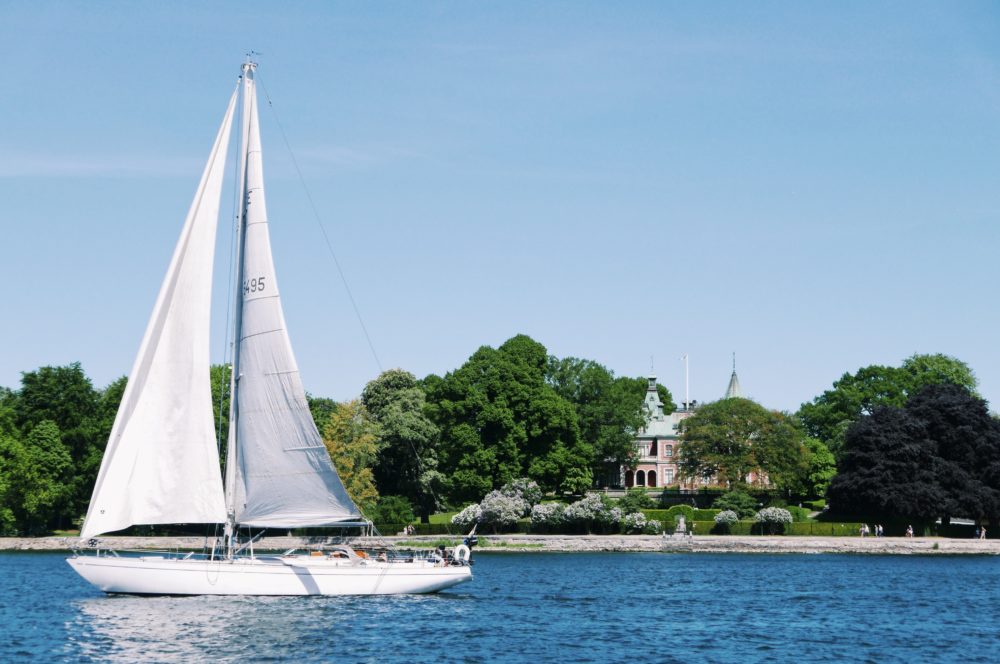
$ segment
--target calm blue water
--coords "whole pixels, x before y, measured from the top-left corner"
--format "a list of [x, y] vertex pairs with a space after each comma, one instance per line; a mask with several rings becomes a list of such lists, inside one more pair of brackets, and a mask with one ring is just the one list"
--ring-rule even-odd
[[630, 660], [659, 662], [850, 661], [892, 662], [937, 661], [1000, 662], [1000, 559], [992, 557], [888, 557], [819, 555], [543, 554], [476, 554], [475, 581], [439, 595], [371, 598], [145, 598], [102, 595], [76, 576], [59, 554], [0, 554], [0, 660], [125, 661], [271, 660], [376, 662], [381, 661], [430, 662], [476, 661], [599, 662]]

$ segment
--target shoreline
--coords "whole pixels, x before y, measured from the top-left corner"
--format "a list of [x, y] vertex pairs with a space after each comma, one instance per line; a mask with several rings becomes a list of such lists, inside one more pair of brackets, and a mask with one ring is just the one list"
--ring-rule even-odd
[[[782, 536], [708, 536], [680, 537], [641, 535], [488, 535], [480, 535], [476, 551], [515, 553], [655, 552], [681, 553], [802, 554], [828, 553], [882, 555], [1000, 555], [1000, 540], [953, 539], [934, 537], [905, 538]], [[279, 552], [294, 548], [317, 549], [327, 545], [348, 542], [359, 548], [381, 548], [393, 545], [403, 548], [419, 548], [417, 543], [431, 543], [446, 540], [460, 541], [461, 535], [450, 536], [316, 537], [265, 537], [253, 546], [255, 551]], [[201, 550], [211, 546], [211, 540], [203, 537], [105, 537], [99, 539], [101, 549], [177, 551]], [[0, 538], [0, 551], [71, 551], [82, 542], [76, 537], [41, 537], [37, 538]]]

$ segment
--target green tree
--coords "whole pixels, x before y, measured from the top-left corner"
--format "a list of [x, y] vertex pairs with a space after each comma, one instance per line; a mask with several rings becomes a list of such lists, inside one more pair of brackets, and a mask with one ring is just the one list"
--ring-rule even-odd
[[413, 375], [401, 369], [393, 369], [384, 372], [377, 378], [367, 384], [362, 393], [362, 402], [376, 424], [380, 450], [373, 474], [380, 493], [402, 496], [417, 507], [424, 522], [428, 522], [430, 514], [440, 507], [436, 498], [442, 487], [442, 478], [437, 469], [437, 446], [439, 430], [426, 414], [425, 392]]
[[759, 505], [757, 500], [745, 492], [739, 491], [730, 491], [718, 497], [713, 504], [713, 508], [721, 510], [727, 510], [735, 512], [740, 519], [750, 519], [757, 513]]
[[449, 496], [453, 502], [479, 501], [487, 492], [525, 475], [538, 482], [544, 490], [574, 492], [590, 486], [594, 448], [581, 440], [575, 409], [545, 381], [547, 358], [545, 347], [524, 335], [517, 335], [496, 349], [483, 346], [460, 368], [441, 379], [428, 378], [428, 414], [441, 430], [440, 468], [446, 477]]
[[3, 442], [3, 465], [6, 471], [7, 506], [12, 513], [21, 532], [30, 535], [46, 534], [51, 528], [69, 525], [72, 515], [73, 486], [71, 481], [73, 464], [69, 451], [64, 444], [59, 429], [53, 421], [43, 420], [32, 428], [23, 443], [7, 436]]
[[833, 455], [823, 442], [813, 437], [806, 437], [803, 442], [807, 453], [807, 465], [801, 481], [793, 488], [799, 493], [814, 498], [819, 498], [825, 496], [831, 480], [836, 474], [836, 461]]
[[379, 443], [375, 426], [360, 400], [353, 400], [342, 404], [333, 413], [323, 429], [324, 442], [340, 477], [349, 495], [356, 504], [365, 512], [373, 508], [379, 496], [375, 483], [372, 469], [379, 452]]
[[230, 398], [231, 380], [231, 364], [215, 364], [210, 366], [210, 379], [212, 398], [212, 405], [217, 439], [224, 454], [225, 446], [229, 433], [229, 422], [231, 402]]
[[[546, 370], [546, 381], [555, 389], [556, 393], [574, 406], [581, 439], [593, 446], [594, 455], [591, 470], [594, 475], [600, 477], [617, 476], [620, 466], [632, 464], [636, 459], [635, 434], [644, 422], [642, 407], [647, 385], [646, 380], [621, 377], [616, 378], [609, 369], [593, 361], [574, 358], [559, 359], [550, 355]], [[670, 393], [661, 385], [657, 385], [666, 412], [672, 412], [674, 405]]]
[[766, 473], [771, 483], [780, 488], [787, 487], [802, 474], [806, 458], [802, 432], [797, 429], [792, 419], [779, 412], [769, 411], [751, 400], [740, 398], [729, 398], [703, 405], [682, 423], [682, 440], [678, 463], [679, 469], [684, 476], [696, 479], [713, 476], [730, 488], [745, 486], [749, 473]]
[[411, 524], [415, 519], [413, 508], [409, 501], [404, 496], [382, 495], [378, 500], [376, 505], [367, 515], [375, 524]]
[[900, 367], [873, 365], [861, 368], [854, 375], [845, 373], [831, 388], [808, 403], [802, 404], [798, 413], [809, 435], [822, 440], [836, 458], [840, 458], [847, 429], [862, 416], [872, 414], [878, 406], [902, 407], [910, 396], [929, 384], [953, 383], [974, 393], [977, 382], [971, 369], [958, 359], [942, 354], [915, 354], [905, 360]]
[[82, 515], [89, 500], [99, 467], [99, 460], [110, 432], [101, 408], [101, 393], [95, 389], [78, 362], [59, 367], [45, 366], [31, 372], [22, 373], [21, 387], [14, 403], [16, 423], [23, 435], [44, 421], [50, 421], [57, 426], [63, 443], [69, 452], [76, 471], [70, 479], [73, 509]]
[[308, 405], [315, 424], [318, 430], [322, 431], [325, 425], [339, 406], [333, 399], [322, 397], [315, 397], [307, 392], [306, 396]]

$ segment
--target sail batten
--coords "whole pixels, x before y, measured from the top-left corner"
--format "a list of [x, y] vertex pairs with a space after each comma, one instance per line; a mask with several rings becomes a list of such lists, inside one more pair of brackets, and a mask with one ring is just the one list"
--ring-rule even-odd
[[191, 523], [219, 523], [226, 519], [219, 469], [209, 371], [209, 325], [214, 245], [228, 145], [238, 90], [232, 96], [183, 227], [136, 358], [107, 445], [81, 535], [84, 539], [138, 524]]

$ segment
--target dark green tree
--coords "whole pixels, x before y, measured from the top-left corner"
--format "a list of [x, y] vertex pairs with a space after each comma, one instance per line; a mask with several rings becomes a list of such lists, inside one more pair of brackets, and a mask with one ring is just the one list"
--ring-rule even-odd
[[545, 347], [523, 334], [510, 339], [497, 349], [482, 346], [462, 367], [440, 379], [428, 379], [428, 413], [441, 430], [440, 468], [447, 479], [450, 498], [455, 502], [478, 501], [489, 491], [520, 477], [530, 477], [548, 491], [581, 492], [592, 483], [591, 465], [594, 457], [593, 447], [581, 441], [575, 409], [545, 381], [547, 358]]
[[376, 424], [380, 450], [374, 469], [375, 481], [381, 494], [404, 497], [417, 508], [423, 521], [428, 523], [430, 514], [441, 506], [436, 499], [442, 488], [442, 477], [437, 468], [437, 446], [439, 434], [438, 428], [427, 416], [424, 390], [413, 375], [401, 369], [393, 369], [384, 372], [377, 378], [367, 384], [362, 393], [362, 402]]
[[933, 522], [945, 503], [946, 497], [938, 482], [939, 463], [933, 442], [926, 436], [922, 426], [902, 409], [885, 406], [862, 418], [848, 429], [838, 475], [833, 478], [828, 493], [830, 507], [836, 514], [858, 518], [901, 519], [915, 524], [919, 530]]
[[957, 516], [995, 521], [1000, 514], [1000, 423], [989, 415], [985, 402], [961, 386], [944, 383], [928, 385], [911, 397], [904, 408], [883, 407], [851, 426], [846, 435], [844, 454], [828, 492], [831, 508], [841, 514], [866, 518], [908, 520], [924, 526], [941, 517], [945, 521]]
[[910, 396], [929, 384], [952, 383], [974, 392], [977, 382], [972, 370], [958, 359], [941, 354], [915, 354], [905, 360], [900, 367], [873, 365], [859, 369], [855, 374], [845, 374], [826, 391], [811, 402], [803, 404], [798, 413], [809, 435], [820, 439], [839, 460], [847, 428], [862, 416], [873, 413], [875, 408], [882, 406], [902, 407]]
[[678, 462], [682, 476], [695, 479], [714, 476], [728, 488], [744, 487], [749, 473], [766, 473], [771, 484], [779, 488], [786, 488], [803, 474], [806, 458], [802, 432], [796, 427], [792, 419], [781, 413], [768, 410], [748, 399], [730, 398], [703, 405], [682, 423], [682, 440]]

